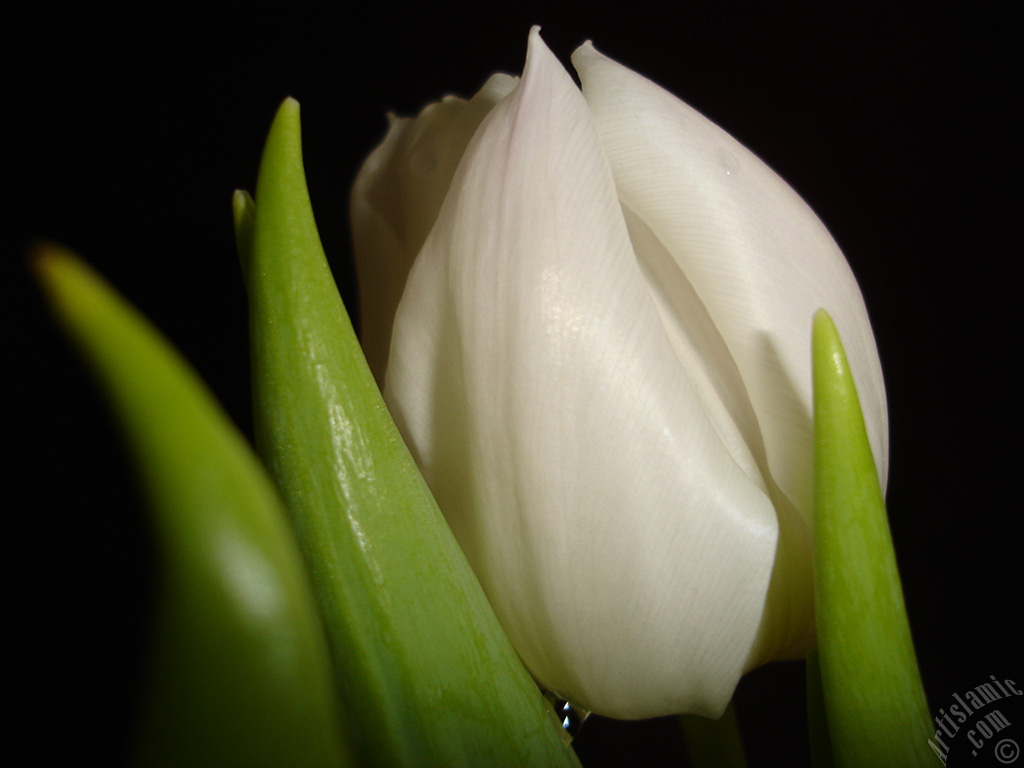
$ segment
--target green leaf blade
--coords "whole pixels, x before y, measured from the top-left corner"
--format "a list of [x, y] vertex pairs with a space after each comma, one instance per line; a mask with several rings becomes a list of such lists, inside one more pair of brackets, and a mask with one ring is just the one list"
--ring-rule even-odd
[[257, 443], [284, 496], [313, 577], [331, 641], [339, 686], [354, 717], [363, 761], [376, 766], [570, 766], [578, 764], [537, 689], [516, 656], [389, 415], [364, 358], [326, 262], [309, 201], [302, 163], [298, 103], [288, 99], [280, 108], [267, 141], [257, 185], [251, 259], [247, 262]]
[[917, 665], [877, 471], [864, 426], [857, 393], [838, 333], [829, 315], [821, 310], [815, 314], [813, 340], [815, 443], [815, 591], [821, 685], [835, 765], [861, 768], [933, 766], [936, 760], [926, 742], [933, 732]]
[[75, 256], [53, 247], [42, 249], [34, 264], [57, 318], [99, 379], [135, 460], [153, 516], [161, 558], [161, 588], [151, 686], [144, 713], [139, 757], [146, 765], [351, 766], [339, 699], [333, 691], [326, 642], [300, 556], [274, 488], [251, 450], [189, 367], [142, 317]]

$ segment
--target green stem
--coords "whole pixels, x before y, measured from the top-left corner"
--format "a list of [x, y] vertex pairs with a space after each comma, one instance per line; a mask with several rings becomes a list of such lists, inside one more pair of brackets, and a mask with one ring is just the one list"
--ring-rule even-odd
[[730, 701], [723, 715], [717, 720], [695, 715], [682, 715], [680, 719], [684, 733], [691, 765], [695, 768], [746, 768], [746, 762], [733, 702]]
[[812, 763], [815, 768], [833, 768], [832, 746], [828, 731], [827, 715], [822, 687], [819, 653], [816, 646], [808, 654], [806, 661], [806, 674], [808, 725]]

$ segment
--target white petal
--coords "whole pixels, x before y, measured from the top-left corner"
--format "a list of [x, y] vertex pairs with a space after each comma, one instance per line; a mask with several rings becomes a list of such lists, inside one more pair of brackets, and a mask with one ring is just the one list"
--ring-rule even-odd
[[758, 631], [776, 544], [776, 516], [762, 483], [736, 460], [720, 434], [743, 431], [712, 415], [678, 358], [639, 265], [594, 124], [580, 93], [533, 30], [522, 82], [490, 112], [465, 153], [438, 218], [409, 276], [395, 322], [385, 396], [514, 645], [540, 683], [597, 712], [620, 717], [643, 717], [687, 711], [718, 715], [730, 698]]
[[859, 289], [836, 243], [800, 197], [761, 161], [714, 124], [650, 81], [599, 54], [588, 42], [572, 56], [624, 205], [630, 207], [670, 252], [708, 310], [739, 369], [764, 436], [771, 476], [809, 523], [812, 497], [812, 465], [810, 347], [811, 316], [818, 307], [825, 307], [836, 321], [847, 351], [863, 405], [870, 440], [884, 488], [887, 472], [888, 435], [885, 396], [877, 350]]
[[392, 321], [409, 270], [435, 220], [460, 159], [480, 123], [493, 106], [514, 88], [517, 78], [498, 73], [490, 78], [480, 91], [469, 101], [452, 96], [426, 106], [415, 119], [389, 116], [389, 130], [383, 143], [368, 156], [355, 180], [350, 201], [350, 210], [360, 293], [362, 345], [378, 383], [382, 382], [389, 347]]
[[779, 525], [778, 542], [769, 593], [758, 636], [745, 667], [748, 670], [774, 659], [803, 658], [814, 642], [813, 567], [812, 535], [808, 524], [773, 480], [768, 469], [767, 456], [757, 417], [736, 363], [708, 311], [672, 255], [633, 211], [623, 208], [633, 245], [670, 342], [721, 441], [748, 478], [766, 493], [775, 507]]

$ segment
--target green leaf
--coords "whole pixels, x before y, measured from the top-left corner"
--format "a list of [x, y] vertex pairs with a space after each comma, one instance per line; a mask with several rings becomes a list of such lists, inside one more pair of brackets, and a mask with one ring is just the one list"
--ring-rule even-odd
[[139, 471], [153, 516], [160, 552], [161, 589], [152, 683], [143, 716], [140, 758], [145, 765], [204, 766], [351, 766], [338, 699], [333, 687], [326, 641], [302, 561], [276, 492], [259, 461], [195, 374], [149, 323], [74, 255], [50, 246], [37, 255], [34, 265], [59, 321], [94, 370], [117, 417]]
[[388, 413], [370, 373], [329, 270], [314, 221], [303, 171], [298, 103], [289, 99], [280, 107], [267, 140], [257, 184], [252, 250], [247, 263], [257, 443], [285, 498], [313, 579], [328, 631], [339, 684], [353, 718], [362, 762], [380, 766], [569, 766], [578, 764], [543, 697], [517, 658]]
[[933, 735], [906, 614], [884, 502], [855, 387], [837, 330], [824, 309], [815, 314], [813, 338], [815, 459], [815, 595], [821, 684], [835, 766], [866, 768], [933, 766], [936, 762], [926, 740]]

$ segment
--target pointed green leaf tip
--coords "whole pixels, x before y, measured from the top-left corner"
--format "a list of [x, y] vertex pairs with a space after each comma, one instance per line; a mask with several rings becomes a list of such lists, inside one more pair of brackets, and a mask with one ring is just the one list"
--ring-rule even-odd
[[936, 759], [927, 743], [931, 733], [928, 710], [914, 652], [882, 494], [855, 387], [838, 333], [828, 313], [820, 309], [814, 317], [813, 342], [815, 458], [815, 594], [821, 686], [835, 765], [841, 768], [905, 768], [936, 765]]
[[337, 697], [333, 688], [327, 646], [299, 553], [273, 486], [252, 452], [197, 377], [140, 314], [135, 311], [82, 262], [67, 252], [51, 247], [38, 253], [34, 265], [60, 323], [90, 364], [107, 395], [136, 462], [153, 515], [160, 552], [161, 591], [151, 688], [144, 710], [139, 760], [145, 765], [351, 766]]
[[255, 205], [251, 196], [246, 190], [235, 190], [232, 200], [232, 211], [233, 215], [236, 246], [244, 279], [248, 274], [249, 260], [251, 256], [255, 213]]
[[268, 137], [258, 177], [250, 255], [241, 257], [247, 268], [257, 443], [283, 494], [312, 577], [329, 634], [338, 682], [352, 717], [362, 764], [378, 766], [542, 767], [579, 765], [537, 688], [517, 658], [388, 413], [370, 373], [329, 270], [314, 221], [302, 165], [298, 103], [289, 99], [280, 107]]

